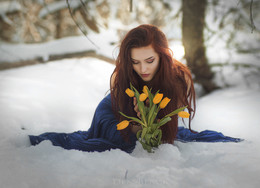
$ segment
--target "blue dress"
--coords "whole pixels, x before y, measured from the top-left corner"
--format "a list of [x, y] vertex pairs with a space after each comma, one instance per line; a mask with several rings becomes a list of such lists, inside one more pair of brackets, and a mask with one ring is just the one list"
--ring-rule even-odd
[[[116, 128], [118, 122], [115, 117], [112, 110], [111, 99], [110, 93], [100, 102], [95, 112], [92, 122], [91, 126], [88, 131], [79, 131], [71, 133], [60, 133], [50, 132], [44, 133], [38, 136], [29, 135], [30, 141], [32, 145], [36, 145], [45, 140], [51, 141], [54, 146], [59, 146], [65, 149], [73, 149], [90, 152], [97, 151], [101, 152], [104, 151], [117, 148], [122, 150], [130, 154], [134, 149], [137, 141], [135, 134], [130, 133], [130, 138], [128, 142], [124, 141], [120, 133]], [[182, 127], [178, 127], [178, 131], [176, 140], [184, 142], [238, 142], [243, 139], [229, 137], [225, 136], [221, 133], [213, 131], [206, 130], [199, 133], [192, 133], [189, 129]]]

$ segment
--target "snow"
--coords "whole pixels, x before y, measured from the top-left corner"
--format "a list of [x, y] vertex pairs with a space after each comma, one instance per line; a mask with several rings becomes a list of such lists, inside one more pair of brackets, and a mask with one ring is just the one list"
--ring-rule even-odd
[[[39, 16], [41, 18], [42, 18], [49, 14], [50, 13], [57, 12], [57, 11], [62, 9], [66, 9], [68, 8], [67, 1], [60, 1], [56, 2], [53, 2], [44, 6], [42, 10], [40, 11]], [[74, 9], [78, 8], [80, 6], [85, 3], [86, 3], [87, 0], [83, 0], [79, 1], [69, 0], [68, 2], [71, 8]], [[41, 3], [44, 5], [44, 2]]]
[[[43, 61], [47, 61], [51, 55], [60, 55], [70, 53], [82, 52], [91, 51], [95, 51], [96, 53], [104, 55], [108, 57], [113, 58], [111, 54], [111, 47], [114, 48], [111, 44], [118, 40], [117, 36], [113, 30], [105, 31], [102, 29], [100, 34], [89, 33], [88, 38], [85, 36], [78, 36], [68, 37], [43, 43], [29, 44], [14, 44], [3, 42], [0, 43], [0, 63], [5, 62], [9, 62], [9, 63], [28, 60], [39, 58], [45, 60]], [[96, 47], [87, 39], [89, 38], [93, 41], [95, 41]], [[105, 40], [107, 42], [101, 43]], [[102, 47], [100, 44], [102, 43]]]
[[20, 3], [16, 2], [17, 1], [13, 1], [11, 2], [0, 2], [0, 19], [1, 17], [4, 21], [10, 25], [12, 24], [12, 21], [5, 15], [8, 13], [14, 12], [16, 11], [20, 11], [22, 9]]
[[66, 9], [68, 7], [66, 1], [57, 1], [59, 2], [55, 2], [48, 4], [47, 5], [43, 7], [39, 13], [39, 17], [42, 18], [51, 13], [56, 12], [59, 10], [64, 9]]
[[[225, 38], [229, 30], [234, 29], [229, 24], [219, 34], [206, 40], [208, 58], [210, 63], [230, 64], [223, 67], [212, 67], [216, 73], [215, 82], [223, 88], [198, 99], [197, 104], [197, 113], [192, 123], [192, 129], [199, 131], [209, 129], [221, 132], [226, 135], [246, 139], [241, 143], [182, 143], [176, 141], [174, 145], [166, 144], [162, 145], [152, 154], [143, 150], [139, 142], [132, 154], [128, 154], [117, 149], [109, 151], [88, 153], [75, 150], [65, 150], [59, 147], [53, 147], [49, 141], [45, 141], [35, 147], [29, 145], [28, 134], [36, 135], [46, 132], [71, 132], [79, 130], [88, 130], [96, 107], [109, 90], [109, 82], [110, 76], [115, 66], [93, 58], [70, 59], [48, 62], [50, 56], [68, 53], [81, 52], [92, 50], [99, 54], [112, 58], [116, 57], [118, 52], [115, 48], [124, 31], [134, 27], [138, 24], [125, 25], [113, 18], [109, 23], [109, 30], [100, 29], [100, 34], [91, 33], [87, 35], [98, 47], [93, 46], [85, 36], [69, 37], [40, 44], [20, 44], [0, 43], [0, 62], [11, 62], [23, 61], [40, 58], [48, 63], [1, 71], [0, 78], [0, 176], [1, 186], [6, 188], [49, 187], [148, 187], [179, 187], [184, 188], [233, 187], [238, 188], [246, 187], [250, 188], [258, 187], [260, 172], [260, 140], [258, 135], [260, 119], [258, 108], [260, 104], [260, 83], [259, 58], [250, 54], [238, 54], [235, 50], [227, 49]], [[176, 18], [162, 29], [171, 40], [170, 45], [176, 59], [183, 61], [184, 50], [181, 41], [180, 18]], [[254, 39], [257, 34], [250, 34], [246, 38], [242, 32], [238, 42], [247, 42], [247, 46], [257, 48], [259, 43]], [[216, 32], [219, 21], [212, 12], [207, 12], [207, 22], [209, 27]], [[236, 0], [220, 5], [218, 10], [208, 10], [223, 14], [229, 7], [238, 6]], [[169, 2], [173, 9], [168, 19], [172, 19], [182, 5], [178, 2], [165, 0], [164, 2]], [[59, 4], [54, 3], [42, 10], [41, 14], [45, 15], [46, 11], [54, 11], [65, 6], [64, 1]], [[7, 11], [21, 8], [17, 4], [11, 9], [1, 3], [0, 14], [4, 19]], [[252, 64], [256, 67], [233, 67], [232, 63]], [[117, 6], [111, 6], [111, 17], [115, 17]], [[72, 6], [79, 4], [75, 2]]]
[[0, 125], [1, 129], [0, 136], [0, 181], [2, 186], [6, 188], [18, 187], [22, 188], [29, 187], [142, 187], [219, 187], [258, 187], [260, 171], [259, 163], [260, 159], [260, 140], [258, 136], [260, 119], [258, 109], [260, 102], [260, 88], [247, 87], [243, 85], [219, 90], [198, 99], [197, 114], [191, 127], [198, 131], [207, 129], [220, 131], [226, 135], [246, 139], [240, 143], [185, 143], [177, 142], [173, 145], [167, 144], [161, 145], [153, 154], [145, 152], [139, 143], [131, 155], [117, 149], [109, 151], [88, 153], [75, 150], [65, 150], [59, 147], [52, 146], [48, 140], [36, 146], [29, 146], [28, 134], [38, 134], [49, 131], [62, 132], [70, 132], [88, 129], [96, 107], [109, 89], [109, 78], [115, 66], [92, 58], [84, 58], [82, 59], [66, 59], [49, 63], [30, 66], [8, 70], [0, 71]]
[[[251, 65], [255, 65], [259, 67], [259, 35], [257, 31], [253, 32], [252, 31], [250, 20], [249, 5], [251, 1], [249, 0], [243, 2], [235, 0], [228, 1], [212, 1], [212, 0], [208, 3], [205, 21], [208, 28], [204, 30], [205, 44], [207, 48], [206, 53], [210, 63], [220, 63], [224, 64], [229, 63], [231, 64], [236, 63], [242, 63]], [[257, 4], [253, 4], [252, 11], [254, 23], [257, 29], [260, 25], [259, 13]], [[239, 50], [245, 50], [250, 52], [248, 53], [240, 53]], [[231, 10], [233, 10], [235, 14], [230, 14]], [[247, 4], [248, 8], [246, 9], [244, 4]]]
[[4, 1], [5, 2], [0, 2], [0, 16], [2, 16], [8, 13], [17, 11], [21, 10], [21, 6], [20, 3], [19, 3], [15, 1], [10, 2]]

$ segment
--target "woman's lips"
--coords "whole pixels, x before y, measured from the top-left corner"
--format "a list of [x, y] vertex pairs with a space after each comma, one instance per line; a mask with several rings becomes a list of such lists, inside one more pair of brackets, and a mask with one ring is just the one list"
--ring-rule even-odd
[[142, 77], [145, 78], [149, 76], [151, 74], [141, 74]]

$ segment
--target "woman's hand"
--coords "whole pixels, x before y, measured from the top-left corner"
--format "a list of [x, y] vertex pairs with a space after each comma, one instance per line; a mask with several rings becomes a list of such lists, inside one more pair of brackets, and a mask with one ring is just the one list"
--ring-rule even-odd
[[131, 129], [131, 130], [135, 135], [140, 129], [141, 131], [142, 127], [140, 124], [132, 124]]
[[[137, 116], [140, 120], [141, 118], [141, 114], [139, 110], [136, 97], [134, 97], [133, 100], [134, 108], [134, 110], [137, 114]], [[136, 134], [138, 131], [142, 129], [142, 126], [139, 124], [133, 124], [132, 122], [131, 131]], [[149, 106], [149, 100], [148, 98], [145, 102], [146, 105]]]
[[[141, 118], [141, 114], [139, 110], [136, 97], [133, 98], [134, 109], [137, 114], [137, 116], [140, 120]], [[148, 98], [145, 102], [145, 105], [148, 106], [149, 106], [149, 100]]]
[[141, 114], [138, 108], [137, 100], [135, 96], [133, 99], [134, 109], [137, 114], [137, 116], [140, 120], [141, 118]]

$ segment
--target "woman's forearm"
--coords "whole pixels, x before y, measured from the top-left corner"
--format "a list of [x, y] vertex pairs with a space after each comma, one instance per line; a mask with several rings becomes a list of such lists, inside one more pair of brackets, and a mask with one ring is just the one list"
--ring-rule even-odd
[[131, 127], [131, 131], [135, 134], [140, 130], [143, 128], [139, 125], [130, 124], [133, 125]]

